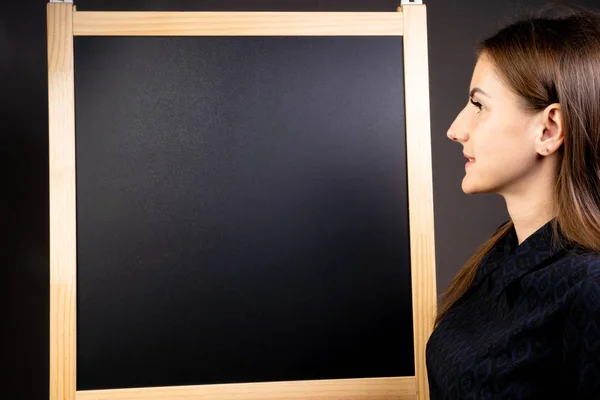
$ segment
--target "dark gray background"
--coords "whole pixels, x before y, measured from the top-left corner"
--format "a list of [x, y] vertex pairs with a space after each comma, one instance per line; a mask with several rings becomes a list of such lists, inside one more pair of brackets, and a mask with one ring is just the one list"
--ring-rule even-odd
[[[0, 199], [0, 269], [3, 338], [0, 352], [0, 385], [3, 399], [46, 399], [48, 391], [49, 318], [48, 227], [48, 176], [46, 34], [45, 0], [14, 0], [0, 5], [0, 165], [3, 181]], [[568, 4], [600, 9], [599, 0], [562, 1], [524, 0], [430, 0], [425, 2], [428, 6], [431, 114], [438, 292], [442, 291], [467, 257], [507, 216], [502, 199], [491, 195], [466, 196], [461, 192], [460, 184], [464, 171], [461, 147], [446, 139], [446, 129], [467, 100], [467, 91], [474, 63], [473, 49], [476, 43], [523, 12], [551, 4]], [[247, 0], [177, 1], [75, 0], [79, 10], [122, 9], [154, 9], [324, 11], [394, 11], [400, 0]]]

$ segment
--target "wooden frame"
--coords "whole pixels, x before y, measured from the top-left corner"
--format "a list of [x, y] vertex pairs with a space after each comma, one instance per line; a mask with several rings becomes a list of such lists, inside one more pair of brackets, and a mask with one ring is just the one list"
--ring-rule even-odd
[[[228, 399], [376, 399], [423, 400], [429, 398], [425, 360], [425, 344], [433, 328], [436, 305], [433, 205], [429, 103], [429, 88], [426, 13], [425, 5], [406, 5], [391, 13], [239, 12], [77, 12], [71, 4], [49, 2], [47, 6], [49, 98], [50, 256], [50, 400], [57, 400]], [[73, 36], [331, 36], [404, 36], [404, 74], [406, 106], [405, 113], [414, 337], [415, 375], [406, 377], [281, 382], [87, 391], [76, 391], [76, 207], [74, 73]]]

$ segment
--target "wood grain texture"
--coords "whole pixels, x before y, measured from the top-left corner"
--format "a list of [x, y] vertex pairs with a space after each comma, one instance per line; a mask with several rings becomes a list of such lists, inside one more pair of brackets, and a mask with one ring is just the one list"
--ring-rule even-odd
[[76, 240], [75, 141], [74, 78], [72, 20], [72, 4], [47, 4], [49, 112], [49, 185], [50, 219], [50, 400], [74, 400], [76, 391]]
[[227, 12], [75, 12], [74, 14], [74, 36], [81, 36], [372, 36], [388, 35], [393, 36], [402, 36], [402, 12]]
[[425, 356], [426, 343], [432, 331], [436, 308], [436, 290], [433, 199], [429, 89], [426, 5], [407, 5], [402, 7], [404, 18], [404, 62], [406, 110], [407, 170], [409, 201], [410, 244], [411, 252], [411, 272], [414, 328], [415, 369], [418, 400], [429, 399], [429, 391], [426, 371]]
[[203, 400], [207, 399], [214, 400], [236, 399], [251, 400], [273, 400], [277, 399], [288, 400], [382, 400], [386, 399], [403, 400], [416, 400], [415, 377], [401, 377], [399, 378], [379, 378], [281, 382], [212, 385], [129, 389], [98, 391], [77, 391], [77, 400]]

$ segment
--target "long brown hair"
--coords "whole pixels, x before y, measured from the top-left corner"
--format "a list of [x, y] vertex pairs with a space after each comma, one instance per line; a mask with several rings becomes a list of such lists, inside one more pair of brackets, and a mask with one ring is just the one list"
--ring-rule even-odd
[[[567, 16], [549, 18], [539, 17], [524, 19], [507, 26], [481, 43], [477, 50], [478, 57], [485, 54], [505, 84], [519, 96], [524, 110], [533, 113], [541, 111], [553, 103], [559, 103], [562, 109], [564, 141], [559, 151], [561, 156], [554, 196], [557, 214], [554, 220], [554, 230], [564, 238], [563, 243], [571, 242], [593, 251], [600, 251], [600, 13], [584, 10], [570, 10]], [[456, 275], [443, 295], [439, 305], [435, 325], [439, 323], [453, 305], [462, 297], [472, 284], [479, 265], [488, 252], [502, 239], [513, 226], [510, 220], [478, 248]]]

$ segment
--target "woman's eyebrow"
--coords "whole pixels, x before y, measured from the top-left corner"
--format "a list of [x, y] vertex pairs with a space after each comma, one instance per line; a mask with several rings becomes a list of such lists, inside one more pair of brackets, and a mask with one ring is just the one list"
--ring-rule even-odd
[[485, 92], [481, 89], [477, 87], [473, 88], [472, 88], [469, 94], [469, 97], [471, 97], [476, 93], [480, 93], [485, 96], [491, 99], [491, 97]]

